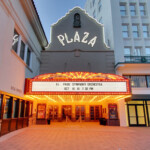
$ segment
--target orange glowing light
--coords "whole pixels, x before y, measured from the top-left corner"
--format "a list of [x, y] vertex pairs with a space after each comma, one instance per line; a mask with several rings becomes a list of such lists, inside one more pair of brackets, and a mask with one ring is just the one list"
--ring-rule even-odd
[[[55, 73], [43, 74], [35, 77], [31, 79], [26, 79], [25, 90], [25, 94], [30, 95], [76, 95], [77, 93], [80, 95], [131, 95], [130, 81], [126, 78], [125, 77], [113, 74], [96, 73], [88, 72], [64, 72], [62, 73]], [[88, 92], [62, 92], [42, 91], [38, 92], [36, 91], [32, 91], [32, 82], [35, 82], [33, 81], [44, 82], [126, 82], [127, 92], [93, 92], [95, 91], [90, 92], [86, 91]], [[59, 99], [63, 100], [59, 97]]]

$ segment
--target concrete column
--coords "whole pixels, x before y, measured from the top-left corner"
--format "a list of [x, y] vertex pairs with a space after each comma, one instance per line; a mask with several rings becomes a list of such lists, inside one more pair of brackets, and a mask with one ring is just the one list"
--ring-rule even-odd
[[127, 118], [127, 114], [126, 116], [127, 112], [124, 98], [122, 101], [121, 99], [118, 103], [118, 111], [120, 122], [120, 126], [124, 126], [124, 127], [128, 126]]

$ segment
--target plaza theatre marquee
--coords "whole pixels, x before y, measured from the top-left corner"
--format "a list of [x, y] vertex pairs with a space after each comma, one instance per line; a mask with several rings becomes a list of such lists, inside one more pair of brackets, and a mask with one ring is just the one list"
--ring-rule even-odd
[[124, 95], [125, 98], [126, 97], [131, 95], [130, 85], [129, 80], [121, 76], [110, 74], [97, 73], [85, 72], [67, 72], [65, 73], [55, 73], [43, 74], [35, 77], [31, 79], [26, 79], [26, 81], [25, 94], [34, 98], [35, 95], [39, 96], [42, 95], [108, 95], [122, 95], [122, 99]]

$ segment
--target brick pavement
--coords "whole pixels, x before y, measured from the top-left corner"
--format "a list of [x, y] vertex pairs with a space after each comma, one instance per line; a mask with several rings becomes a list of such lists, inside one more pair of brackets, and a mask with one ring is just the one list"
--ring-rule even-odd
[[120, 127], [100, 126], [97, 121], [96, 123], [68, 123], [63, 122], [59, 123], [51, 123], [51, 125], [37, 125], [33, 126], [13, 132], [0, 138], [0, 150], [150, 150], [150, 128], [142, 127], [128, 128], [130, 127]]

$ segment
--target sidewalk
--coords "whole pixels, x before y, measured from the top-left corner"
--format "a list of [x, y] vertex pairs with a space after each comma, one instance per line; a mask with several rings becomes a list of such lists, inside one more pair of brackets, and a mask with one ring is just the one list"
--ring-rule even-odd
[[[89, 123], [85, 122], [81, 123], [69, 123], [62, 122], [58, 123], [51, 123], [51, 125], [37, 125], [33, 126], [13, 132], [0, 138], [0, 150], [150, 150], [150, 128], [142, 127], [116, 127], [104, 126], [100, 126], [98, 122], [94, 123]], [[11, 137], [10, 134], [14, 134]]]

